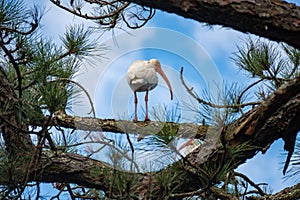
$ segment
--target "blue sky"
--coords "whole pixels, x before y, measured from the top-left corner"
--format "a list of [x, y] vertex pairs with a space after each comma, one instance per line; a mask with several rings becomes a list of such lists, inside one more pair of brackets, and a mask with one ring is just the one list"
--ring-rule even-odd
[[[165, 12], [157, 11], [156, 15], [144, 28], [133, 31], [129, 34], [120, 30], [116, 30], [117, 47], [114, 43], [111, 32], [104, 34], [99, 40], [99, 44], [103, 43], [110, 47], [105, 53], [107, 58], [100, 61], [86, 62], [78, 74], [77, 79], [88, 91], [92, 97], [95, 104], [97, 117], [131, 119], [133, 111], [133, 95], [126, 82], [126, 71], [130, 64], [135, 60], [156, 58], [160, 60], [174, 90], [175, 100], [170, 101], [166, 84], [160, 79], [160, 84], [156, 89], [150, 92], [149, 101], [150, 108], [155, 108], [161, 105], [174, 106], [178, 104], [183, 107], [184, 101], [191, 105], [197, 104], [190, 98], [180, 84], [179, 73], [180, 67], [183, 66], [185, 78], [189, 85], [193, 86], [200, 96], [203, 89], [207, 89], [214, 95], [218, 95], [214, 86], [214, 81], [224, 87], [223, 80], [230, 82], [236, 81], [240, 84], [246, 84], [249, 79], [240, 72], [231, 60], [232, 53], [236, 51], [236, 45], [240, 44], [248, 35], [226, 28], [222, 28], [218, 26], [208, 27], [198, 22]], [[245, 172], [254, 182], [268, 182], [275, 192], [295, 182], [289, 181], [283, 183], [282, 168], [285, 157], [280, 156], [283, 151], [283, 143], [279, 141], [272, 145], [265, 155], [258, 154], [255, 158], [248, 161], [239, 167], [238, 171]], [[45, 4], [47, 12], [42, 21], [43, 25], [42, 32], [55, 40], [59, 40], [59, 35], [63, 35], [66, 25], [77, 23], [84, 23], [88, 26], [95, 26], [95, 23], [80, 20], [44, 0], [39, 3]], [[85, 117], [90, 108], [84, 102], [83, 105], [74, 107], [74, 113]], [[193, 122], [197, 121], [195, 113], [181, 109], [184, 118]], [[139, 94], [139, 99], [143, 106], [143, 94]], [[140, 118], [143, 117], [142, 107], [139, 107]], [[87, 103], [87, 99], [83, 96], [80, 100]], [[101, 34], [100, 31], [95, 33], [95, 37]], [[299, 3], [296, 0], [288, 2]]]

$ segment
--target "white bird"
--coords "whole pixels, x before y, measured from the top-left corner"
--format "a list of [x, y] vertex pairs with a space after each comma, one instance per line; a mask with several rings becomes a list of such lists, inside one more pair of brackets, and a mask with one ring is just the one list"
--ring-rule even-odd
[[158, 72], [162, 77], [166, 83], [170, 91], [171, 99], [172, 100], [173, 99], [173, 95], [172, 88], [169, 81], [167, 77], [161, 68], [160, 62], [156, 59], [152, 59], [148, 61], [142, 60], [141, 60], [133, 62], [130, 66], [127, 73], [127, 80], [128, 84], [133, 91], [134, 93], [134, 102], [135, 106], [134, 121], [136, 122], [138, 121], [137, 114], [137, 105], [138, 101], [136, 93], [139, 92], [146, 92], [145, 96], [145, 100], [146, 112], [145, 121], [150, 121], [148, 115], [148, 92], [156, 87], [158, 83], [158, 79], [157, 74]]

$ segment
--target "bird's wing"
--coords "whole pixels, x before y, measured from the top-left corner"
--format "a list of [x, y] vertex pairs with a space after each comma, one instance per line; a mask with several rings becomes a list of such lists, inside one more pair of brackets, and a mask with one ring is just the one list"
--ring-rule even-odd
[[149, 72], [150, 71], [154, 71], [153, 67], [152, 67], [150, 62], [141, 60], [140, 61], [136, 61], [130, 66], [128, 70], [127, 77], [128, 84], [146, 84], [148, 83], [147, 79]]
[[127, 81], [129, 85], [133, 91], [144, 91], [153, 89], [157, 84], [157, 77], [155, 69], [153, 64], [148, 61], [136, 61], [129, 67], [127, 75]]

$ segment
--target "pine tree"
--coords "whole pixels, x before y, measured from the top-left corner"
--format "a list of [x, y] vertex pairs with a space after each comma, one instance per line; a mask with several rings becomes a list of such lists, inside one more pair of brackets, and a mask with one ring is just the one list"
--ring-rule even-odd
[[[84, 88], [74, 80], [74, 76], [84, 59], [91, 57], [102, 57], [93, 53], [106, 50], [101, 46], [97, 45], [97, 41], [91, 39], [92, 30], [80, 25], [68, 26], [59, 44], [42, 35], [40, 28], [40, 22], [45, 11], [37, 7], [30, 8], [21, 0], [0, 0], [0, 47], [1, 51], [0, 80], [0, 131], [1, 135], [0, 164], [0, 195], [2, 199], [29, 199], [33, 197], [40, 198], [40, 184], [49, 183], [59, 192], [51, 198], [59, 198], [66, 193], [73, 199], [79, 198], [98, 199], [179, 199], [193, 197], [201, 199], [243, 199], [247, 197], [253, 199], [299, 199], [299, 183], [276, 194], [270, 194], [262, 185], [254, 183], [245, 175], [234, 171], [238, 166], [254, 156], [260, 151], [264, 153], [275, 140], [282, 138], [285, 142], [284, 149], [289, 152], [282, 173], [297, 177], [299, 165], [299, 142], [295, 141], [299, 129], [300, 57], [298, 31], [284, 24], [295, 18], [300, 19], [296, 14], [300, 8], [294, 5], [275, 0], [267, 1], [259, 1], [261, 10], [253, 7], [252, 1], [244, 1], [234, 6], [227, 2], [221, 10], [220, 5], [224, 1], [185, 1], [181, 4], [157, 1], [138, 1], [134, 4], [122, 1], [60, 1], [50, 0], [53, 4], [79, 17], [96, 21], [99, 26], [110, 31], [125, 26], [133, 29], [142, 27], [154, 16], [155, 10], [146, 6], [151, 5], [187, 17], [213, 24], [221, 23], [241, 31], [252, 31], [239, 24], [232, 18], [232, 14], [242, 16], [241, 21], [248, 19], [252, 24], [257, 19], [244, 14], [249, 8], [256, 11], [253, 15], [262, 20], [262, 24], [253, 28], [253, 33], [288, 43], [279, 44], [260, 39], [246, 39], [244, 45], [239, 46], [232, 59], [239, 68], [254, 80], [244, 88], [229, 84], [222, 99], [223, 105], [208, 96], [198, 95], [184, 78], [183, 73], [189, 69], [181, 68], [181, 82], [188, 94], [198, 102], [202, 114], [200, 124], [182, 123], [176, 110], [164, 110], [168, 117], [168, 122], [158, 121], [134, 123], [128, 120], [102, 119], [91, 117], [73, 116], [70, 103], [77, 100], [80, 91], [90, 97]], [[147, 155], [152, 150], [157, 151], [165, 151], [167, 156], [159, 159], [164, 160], [162, 166], [145, 166], [143, 170], [137, 163], [137, 152]], [[189, 130], [197, 130], [195, 137], [191, 139], [193, 146], [183, 155], [176, 146], [179, 137], [188, 138]], [[288, 17], [283, 22], [276, 16], [269, 22], [263, 17], [264, 9], [269, 11], [270, 6], [283, 11], [281, 16]], [[90, 158], [105, 147], [110, 164]], [[223, 11], [219, 17], [212, 18], [204, 13], [197, 15], [205, 4], [210, 11]], [[76, 134], [81, 131], [88, 131], [87, 140], [81, 141]], [[132, 134], [139, 134], [144, 145], [137, 145], [133, 140]], [[97, 148], [81, 149], [82, 144], [98, 144]], [[109, 132], [114, 135], [113, 139], [107, 138], [98, 132]], [[85, 5], [94, 6], [90, 14]], [[275, 29], [273, 25], [280, 21], [280, 25]], [[245, 97], [252, 94], [251, 102]], [[279, 34], [284, 28], [286, 35]], [[229, 6], [236, 11], [230, 13]], [[154, 115], [160, 118], [158, 110]], [[205, 157], [199, 156], [206, 152]], [[93, 113], [93, 103], [90, 101]], [[225, 20], [226, 13], [229, 17]]]

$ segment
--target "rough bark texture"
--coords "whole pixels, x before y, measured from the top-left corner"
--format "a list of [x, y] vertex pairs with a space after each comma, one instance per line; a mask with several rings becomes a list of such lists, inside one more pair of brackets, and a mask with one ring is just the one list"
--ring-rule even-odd
[[[297, 184], [291, 187], [286, 188], [283, 190], [273, 195], [268, 196], [267, 200], [283, 200], [292, 199], [294, 200], [299, 199], [300, 193], [300, 183]], [[247, 199], [252, 200], [263, 200], [267, 199], [264, 197], [260, 197], [252, 196]]]
[[[205, 136], [209, 127], [207, 125], [203, 125], [184, 123], [179, 124], [171, 122], [148, 121], [146, 122], [140, 121], [136, 123], [132, 121], [121, 120], [109, 119], [102, 119], [89, 117], [71, 116], [64, 113], [60, 113], [52, 118], [49, 125], [54, 126], [61, 126], [66, 128], [70, 128], [78, 130], [93, 131], [98, 131], [118, 133], [128, 133], [137, 134], [141, 135], [141, 137], [149, 135], [154, 135], [160, 132], [162, 129], [167, 128], [171, 129], [171, 128], [177, 132], [177, 136], [185, 138], [191, 138], [204, 139]], [[43, 124], [47, 119], [46, 117], [38, 122], [32, 122], [31, 125], [39, 126]], [[189, 133], [195, 133], [192, 135]]]
[[[29, 134], [23, 134], [27, 132], [26, 125], [22, 124], [23, 114], [20, 108], [22, 106], [7, 78], [1, 66], [0, 67], [0, 125], [0, 131], [2, 135], [5, 142], [5, 147], [7, 152], [12, 155], [16, 155], [21, 152], [25, 151], [33, 151], [34, 147], [31, 141]], [[20, 132], [20, 134], [17, 133]]]
[[[176, 188], [175, 192], [188, 192], [197, 190], [203, 186], [199, 180], [195, 179], [196, 171], [204, 166], [212, 167], [219, 163], [220, 159], [227, 160], [232, 160], [232, 167], [236, 167], [247, 159], [253, 157], [258, 151], [267, 149], [271, 143], [285, 135], [296, 134], [300, 129], [300, 75], [298, 77], [278, 89], [267, 99], [265, 103], [253, 109], [231, 125], [229, 125], [227, 130], [220, 130], [223, 135], [222, 144], [217, 145], [210, 153], [203, 157], [201, 153], [204, 150], [202, 146], [191, 153], [184, 159], [158, 172], [148, 173], [141, 173], [125, 172], [121, 170], [115, 169], [105, 163], [72, 153], [52, 152], [44, 152], [39, 159], [38, 168], [29, 172], [29, 181], [54, 182], [74, 183], [106, 191], [113, 185], [113, 181], [111, 177], [118, 176], [127, 177], [130, 181], [132, 178], [140, 184], [131, 187], [130, 190], [137, 192], [137, 196], [144, 198], [148, 195], [153, 194], [157, 194], [162, 191], [161, 182], [159, 178], [161, 174], [166, 174], [171, 173], [179, 168], [184, 168], [181, 173], [174, 182], [170, 181], [169, 188]], [[236, 148], [248, 141], [250, 146], [256, 146], [242, 152], [238, 157], [233, 157], [230, 149]], [[62, 123], [64, 118], [68, 121], [73, 118], [66, 116], [59, 116]], [[102, 120], [88, 118], [96, 124]], [[113, 119], [110, 123], [117, 123]], [[63, 127], [63, 123], [59, 124]], [[84, 118], [79, 118], [84, 121]], [[104, 121], [109, 122], [109, 119]], [[69, 127], [68, 123], [65, 124]]]
[[[207, 186], [208, 182], [204, 179], [200, 179], [197, 173], [201, 173], [203, 168], [219, 167], [221, 172], [220, 161], [231, 161], [231, 168], [235, 168], [240, 164], [251, 158], [259, 151], [265, 151], [276, 140], [280, 138], [292, 138], [300, 131], [300, 75], [274, 92], [264, 103], [254, 108], [233, 123], [222, 129], [216, 131], [221, 134], [221, 140], [203, 157], [203, 150], [206, 146], [200, 146], [185, 158], [173, 164], [158, 172], [144, 173], [125, 172], [99, 161], [76, 154], [57, 151], [42, 151], [42, 148], [34, 146], [26, 132], [23, 128], [30, 125], [44, 125], [44, 121], [25, 124], [20, 123], [21, 116], [20, 101], [9, 83], [6, 76], [0, 70], [0, 126], [6, 147], [11, 159], [8, 163], [15, 166], [13, 173], [1, 162], [0, 174], [7, 174], [7, 177], [1, 177], [0, 184], [9, 184], [18, 182], [18, 178], [26, 183], [31, 181], [72, 183], [111, 192], [112, 197], [121, 197], [129, 199], [157, 199], [165, 194], [176, 199], [178, 193], [196, 191]], [[219, 0], [188, 0], [184, 1], [174, 0], [170, 1], [154, 0], [131, 0], [136, 3], [157, 8], [199, 21], [227, 26], [241, 31], [254, 33], [278, 41], [283, 41], [295, 47], [300, 47], [299, 33], [300, 25], [300, 8], [295, 5], [273, 0], [267, 1], [261, 1], [246, 0], [242, 1], [232, 0], [223, 1]], [[98, 130], [114, 132], [140, 132], [140, 127], [148, 127], [152, 130], [161, 124], [156, 122], [133, 124], [133, 122], [76, 117], [60, 114], [49, 120], [46, 125], [58, 125], [62, 127], [86, 130]], [[299, 196], [299, 184], [292, 188], [288, 188], [281, 193], [275, 194], [273, 198], [281, 196], [287, 199]], [[129, 183], [124, 191], [119, 188], [114, 189], [115, 176]], [[199, 139], [214, 132], [207, 132], [207, 127], [196, 126]], [[250, 148], [244, 149], [239, 155], [233, 155], [234, 149], [239, 149], [246, 141]], [[174, 127], [179, 130], [178, 125], [166, 122], [163, 126]], [[221, 180], [214, 180], [217, 176], [208, 175], [209, 181], [215, 182]], [[170, 180], [165, 180], [160, 177], [170, 174]], [[173, 178], [175, 171], [185, 168]], [[284, 148], [290, 152], [291, 148], [289, 143]], [[219, 194], [225, 198], [229, 194]], [[26, 158], [31, 162], [23, 162]], [[135, 196], [126, 197], [130, 193]], [[12, 157], [19, 153], [19, 155], [14, 158]], [[183, 131], [182, 136], [187, 135]], [[25, 182], [23, 178], [25, 172]]]
[[299, 38], [300, 32], [300, 7], [298, 7], [294, 4], [289, 3], [279, 0], [230, 0], [187, 0], [183, 1], [179, 0], [172, 0], [168, 1], [162, 0], [128, 0], [128, 2], [133, 2], [141, 5], [150, 7], [177, 14], [184, 17], [193, 19], [197, 21], [216, 25], [216, 24], [232, 28], [239, 31], [251, 33], [277, 41], [285, 42], [297, 48], [300, 48], [300, 42]]

